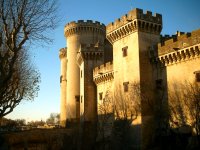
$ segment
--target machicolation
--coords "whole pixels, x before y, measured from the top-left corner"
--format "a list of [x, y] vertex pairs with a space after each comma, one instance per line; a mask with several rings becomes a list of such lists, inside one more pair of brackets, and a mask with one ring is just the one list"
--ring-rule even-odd
[[103, 82], [114, 79], [113, 64], [113, 62], [108, 62], [98, 67], [94, 68], [93, 73], [93, 78], [95, 83], [98, 84], [102, 82]]
[[166, 37], [170, 38], [167, 40], [161, 40], [162, 42], [158, 44], [158, 53], [159, 55], [163, 55], [169, 53], [177, 51], [187, 47], [190, 46], [194, 45], [200, 42], [200, 29], [198, 30], [192, 31], [191, 33], [177, 32], [177, 34], [172, 36], [173, 37], [165, 36]]
[[158, 14], [156, 14], [153, 16], [152, 17], [152, 12], [148, 11], [147, 11], [144, 15], [143, 10], [137, 8], [129, 12], [127, 16], [127, 14], [121, 17], [121, 19], [117, 19], [113, 24], [113, 22], [107, 25], [106, 29], [107, 39], [112, 43], [138, 30], [145, 32], [152, 33], [158, 35], [159, 35], [162, 29], [162, 15]]
[[[148, 11], [145, 13], [144, 14], [142, 9], [135, 8], [137, 9], [131, 10], [133, 11], [127, 12], [129, 13], [125, 15], [111, 23], [107, 25], [106, 29], [107, 31], [107, 33], [109, 33], [118, 28], [136, 19], [138, 19], [142, 22], [138, 22], [138, 24], [139, 25], [140, 23], [142, 28], [142, 26], [144, 27], [145, 25], [143, 21], [145, 21], [149, 23], [147, 24], [146, 22], [146, 26], [148, 25], [149, 27], [154, 26], [157, 24], [160, 25], [162, 25], [162, 16], [161, 14], [157, 14], [157, 13], [154, 15], [153, 16], [151, 11]], [[134, 26], [135, 24], [136, 26], [137, 22], [134, 22]]]
[[92, 20], [83, 21], [85, 20], [78, 20], [77, 22], [73, 21], [65, 25], [65, 27], [64, 32], [66, 37], [70, 36], [79, 32], [96, 32], [100, 34], [105, 34], [106, 30], [105, 32], [106, 28], [104, 24], [99, 24], [101, 23], [97, 21], [93, 22]]

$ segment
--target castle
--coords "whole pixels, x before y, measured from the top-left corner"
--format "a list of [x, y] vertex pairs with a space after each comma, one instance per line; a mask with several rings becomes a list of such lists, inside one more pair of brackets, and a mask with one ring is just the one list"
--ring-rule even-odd
[[[152, 15], [152, 12], [148, 11], [145, 13], [140, 9], [137, 8], [106, 26], [98, 22], [94, 22], [90, 20], [85, 21], [81, 20], [77, 22], [71, 22], [65, 25], [64, 34], [67, 40], [67, 48], [62, 48], [59, 53], [61, 64], [61, 75], [60, 79], [61, 89], [61, 110], [60, 115], [61, 125], [66, 126], [66, 120], [74, 120], [90, 122], [96, 122], [101, 113], [98, 108], [100, 104], [104, 103], [105, 98], [109, 95], [112, 97], [118, 97], [115, 95], [120, 95], [125, 98], [128, 95], [134, 95], [133, 86], [137, 84], [139, 88], [139, 92], [149, 99], [154, 100], [153, 104], [160, 103], [156, 100], [162, 95], [161, 89], [165, 89], [164, 99], [166, 104], [170, 101], [169, 95], [170, 87], [173, 83], [183, 82], [188, 81], [194, 83], [200, 83], [200, 29], [189, 33], [177, 32], [177, 34], [172, 36], [161, 36], [162, 26], [162, 15], [158, 14]], [[148, 134], [147, 130], [143, 127], [143, 123], [147, 122], [153, 118], [155, 113], [149, 107], [140, 96], [139, 98], [141, 110], [132, 124], [141, 124], [141, 134]], [[108, 110], [112, 113], [113, 109]]]

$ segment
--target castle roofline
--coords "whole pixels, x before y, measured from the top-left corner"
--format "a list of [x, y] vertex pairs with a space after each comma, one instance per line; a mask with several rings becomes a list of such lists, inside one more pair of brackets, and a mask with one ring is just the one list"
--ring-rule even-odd
[[106, 26], [106, 29], [107, 33], [111, 32], [116, 29], [133, 20], [138, 19], [143, 20], [157, 24], [161, 24], [162, 26], [162, 15], [157, 13], [156, 12], [153, 16], [151, 11], [146, 11], [146, 13], [143, 13], [143, 10], [138, 8], [136, 8], [132, 10], [128, 12], [129, 13], [122, 16], [122, 17], [117, 19], [117, 20], [114, 21], [116, 22], [112, 22]]
[[99, 22], [100, 21], [86, 20], [78, 20], [76, 21], [72, 21], [66, 24], [65, 27], [68, 27], [76, 25], [93, 25], [102, 26], [106, 26], [104, 24]]
[[162, 42], [158, 44], [158, 54], [159, 56], [162, 55], [173, 52], [180, 50], [189, 46], [195, 45], [199, 43], [200, 43], [200, 29], [196, 30], [195, 30], [190, 33], [178, 32], [177, 31], [176, 35], [169, 36], [167, 35], [163, 36], [161, 42], [162, 40]]
[[73, 21], [71, 22], [66, 24], [64, 30], [65, 37], [68, 37], [74, 34], [81, 32], [89, 32], [93, 31], [98, 33], [101, 34], [105, 34], [106, 30], [106, 29], [105, 25], [100, 23], [101, 22], [89, 20], [85, 21], [83, 20], [79, 20], [76, 22], [77, 21]]
[[152, 15], [152, 12], [148, 11], [145, 13], [144, 14], [142, 9], [135, 8], [137, 9], [132, 10], [127, 14], [118, 19], [113, 23], [113, 22], [107, 25], [106, 28], [106, 36], [110, 43], [112, 44], [116, 41], [121, 39], [126, 36], [130, 35], [131, 33], [139, 31], [142, 32], [150, 33], [158, 35], [160, 35], [160, 33], [162, 29], [162, 15], [157, 13], [154, 15]]
[[93, 73], [93, 79], [96, 84], [98, 84], [102, 82], [109, 81], [114, 79], [113, 63], [112, 61], [110, 62], [108, 62], [103, 64], [99, 66], [94, 68]]

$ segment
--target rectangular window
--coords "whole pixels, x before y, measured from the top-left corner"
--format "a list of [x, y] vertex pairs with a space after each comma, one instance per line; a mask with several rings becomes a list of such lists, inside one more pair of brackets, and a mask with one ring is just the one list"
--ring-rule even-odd
[[83, 96], [81, 96], [81, 104], [82, 102]]
[[128, 53], [128, 46], [124, 47], [123, 46], [122, 51], [123, 57], [126, 57]]
[[196, 72], [196, 76], [195, 74], [196, 78], [196, 82], [200, 82], [200, 72]]
[[82, 69], [81, 71], [81, 79], [82, 77]]
[[62, 82], [62, 78], [63, 76], [61, 74], [60, 79], [60, 84]]
[[76, 102], [80, 103], [78, 102], [80, 102], [80, 97], [81, 96], [77, 95], [75, 97]]
[[103, 92], [99, 93], [99, 100], [102, 100], [103, 96]]
[[124, 92], [128, 92], [128, 86], [129, 82], [123, 82]]
[[162, 79], [157, 79], [156, 82], [156, 88], [158, 89], [162, 89], [163, 81]]
[[200, 82], [200, 71], [199, 70], [194, 72], [195, 76], [195, 80], [196, 82]]

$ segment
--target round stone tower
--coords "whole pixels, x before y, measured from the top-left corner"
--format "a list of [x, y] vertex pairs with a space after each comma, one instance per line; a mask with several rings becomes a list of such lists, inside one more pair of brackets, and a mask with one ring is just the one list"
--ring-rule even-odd
[[87, 45], [100, 43], [98, 44], [103, 44], [105, 39], [105, 33], [106, 33], [105, 29], [105, 25], [101, 24], [98, 22], [94, 22], [88, 19], [85, 23], [82, 19], [77, 22], [73, 22], [69, 23], [65, 26], [64, 33], [67, 40], [67, 99], [66, 104], [67, 114], [66, 118], [70, 121], [79, 119], [80, 115], [80, 108], [77, 107], [77, 101], [79, 101], [80, 95], [80, 86], [84, 86], [85, 85], [80, 85], [80, 71], [79, 67], [77, 63], [77, 54], [79, 50], [81, 44], [85, 44]]
[[61, 102], [60, 105], [60, 125], [64, 127], [65, 127], [66, 123], [66, 107], [67, 91], [66, 92], [67, 84], [66, 76], [67, 72], [67, 50], [66, 48], [62, 48], [62, 50], [61, 48], [59, 52], [59, 56], [61, 63], [61, 69], [60, 84], [60, 89], [61, 87], [60, 92], [61, 92], [60, 95], [61, 95], [60, 102]]

